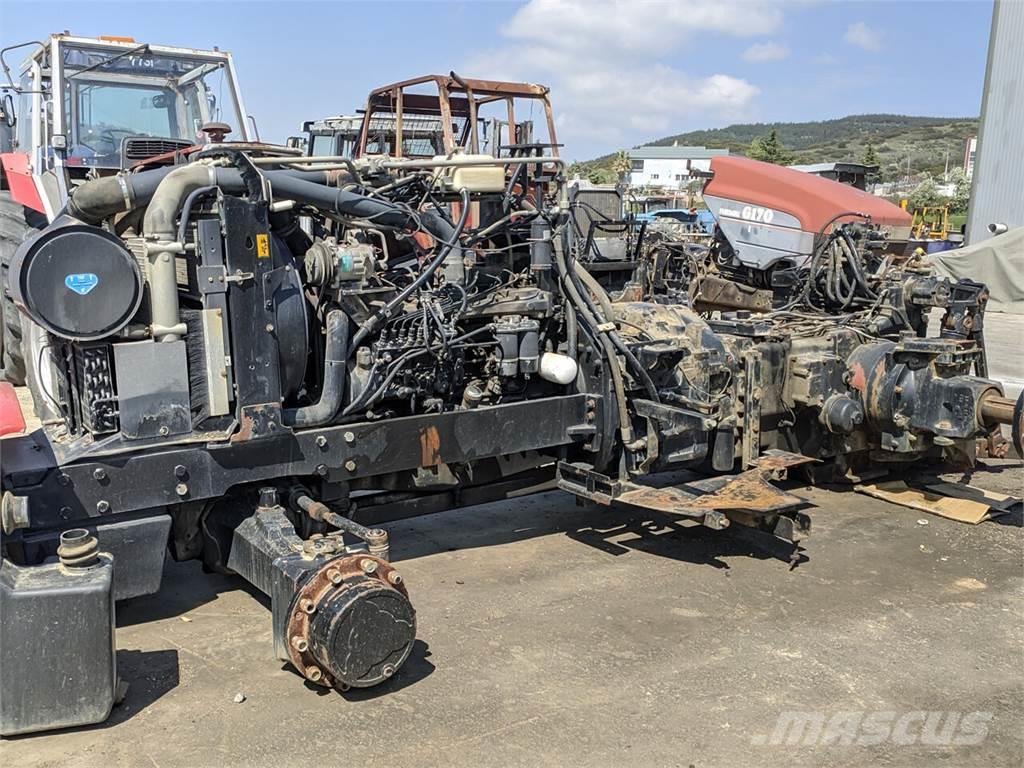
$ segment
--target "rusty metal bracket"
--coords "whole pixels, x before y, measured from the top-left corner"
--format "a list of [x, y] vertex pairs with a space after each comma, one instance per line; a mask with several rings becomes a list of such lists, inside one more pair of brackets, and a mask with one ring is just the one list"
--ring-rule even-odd
[[795, 466], [811, 463], [816, 463], [820, 460], [805, 455], [788, 452], [780, 449], [767, 449], [752, 463], [756, 468], [767, 471], [772, 480], [783, 480], [787, 478], [789, 468]]
[[[657, 488], [626, 480], [617, 480], [592, 470], [588, 465], [559, 462], [556, 476], [558, 487], [577, 496], [608, 505], [616, 501], [665, 513], [693, 518], [714, 529], [726, 528], [732, 522], [752, 527], [771, 530], [774, 534], [780, 514], [804, 504], [803, 499], [774, 487], [769, 481], [770, 473], [780, 469], [759, 467], [725, 478], [716, 478], [673, 486]], [[789, 534], [781, 537], [793, 540], [810, 529], [806, 515], [799, 515], [785, 529]], [[814, 460], [796, 454], [765, 457], [769, 464], [790, 466]]]

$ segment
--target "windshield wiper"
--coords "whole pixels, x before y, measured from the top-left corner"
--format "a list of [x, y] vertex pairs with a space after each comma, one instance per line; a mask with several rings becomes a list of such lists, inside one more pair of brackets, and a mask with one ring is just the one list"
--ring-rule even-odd
[[68, 75], [67, 79], [69, 80], [84, 74], [95, 70], [133, 54], [141, 52], [149, 52], [149, 44], [144, 44], [118, 54], [108, 59], [105, 59], [91, 66]]

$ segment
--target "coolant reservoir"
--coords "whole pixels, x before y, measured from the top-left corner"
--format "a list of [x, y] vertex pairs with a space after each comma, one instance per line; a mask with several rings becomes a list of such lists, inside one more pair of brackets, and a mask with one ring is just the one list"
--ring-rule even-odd
[[[443, 179], [446, 186], [455, 191], [465, 189], [471, 193], [487, 193], [504, 192], [506, 183], [505, 170], [503, 166], [491, 156], [486, 154], [455, 155], [455, 160], [492, 161], [494, 165], [472, 165], [449, 167], [445, 168]], [[434, 156], [435, 161], [446, 161], [450, 159], [445, 156]]]

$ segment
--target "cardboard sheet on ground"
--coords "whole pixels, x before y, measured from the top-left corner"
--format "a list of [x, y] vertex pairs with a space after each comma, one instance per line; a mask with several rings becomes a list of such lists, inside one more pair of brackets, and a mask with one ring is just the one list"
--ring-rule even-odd
[[[875, 484], [864, 484], [855, 486], [855, 490], [893, 503], [969, 524], [977, 524], [993, 517], [1004, 514], [1017, 500], [1012, 497], [967, 485], [956, 486], [966, 491], [961, 495], [967, 495], [967, 488], [973, 498], [960, 498], [947, 495], [931, 490], [924, 490], [910, 487], [903, 481], [891, 481]], [[936, 483], [931, 487], [942, 488], [950, 484]]]

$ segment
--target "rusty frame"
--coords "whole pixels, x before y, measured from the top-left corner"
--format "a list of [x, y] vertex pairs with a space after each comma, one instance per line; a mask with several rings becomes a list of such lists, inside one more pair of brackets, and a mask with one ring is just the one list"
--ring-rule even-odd
[[[542, 103], [553, 157], [558, 157], [558, 148], [552, 109], [548, 98], [549, 90], [546, 86], [531, 83], [509, 82], [460, 77], [453, 72], [449, 75], [427, 75], [394, 83], [374, 89], [368, 96], [356, 152], [357, 157], [364, 156], [369, 139], [370, 123], [375, 111], [385, 109], [395, 114], [395, 138], [392, 156], [401, 158], [404, 121], [406, 115], [436, 116], [440, 118], [445, 154], [450, 154], [468, 143], [470, 152], [479, 153], [477, 117], [480, 106], [504, 100], [507, 108], [507, 138], [509, 144], [514, 144], [516, 127], [514, 101], [518, 98], [538, 100]], [[408, 88], [431, 84], [437, 88], [437, 95], [405, 93]], [[457, 141], [452, 128], [452, 117], [466, 117], [461, 136]]]

